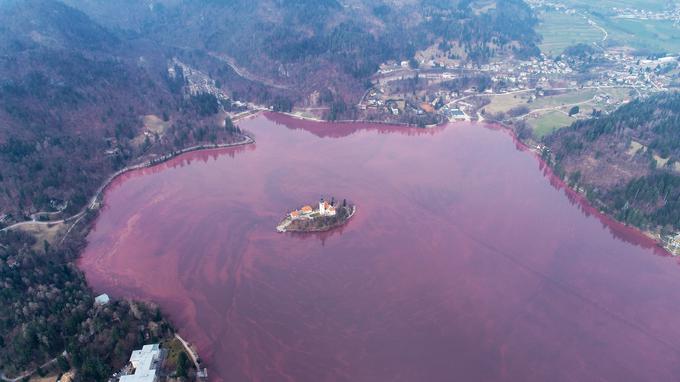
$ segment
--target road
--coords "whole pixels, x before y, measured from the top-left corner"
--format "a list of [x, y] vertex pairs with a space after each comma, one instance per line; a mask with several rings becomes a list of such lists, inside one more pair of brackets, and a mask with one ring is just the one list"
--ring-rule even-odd
[[[13, 378], [9, 378], [5, 376], [4, 372], [0, 372], [0, 381], [11, 382], [18, 382], [34, 374], [37, 370], [37, 368], [23, 373], [17, 377]], [[62, 356], [66, 357], [68, 354], [65, 350], [59, 356], [52, 359], [46, 362], [39, 367], [42, 369], [44, 369], [48, 367], [57, 362], [58, 358]]]
[[603, 39], [602, 37], [601, 43], [605, 43], [608, 38], [608, 32], [602, 27], [598, 25], [595, 21], [591, 19], [586, 16], [584, 16], [587, 20], [589, 24], [595, 28], [600, 30], [603, 34]]
[[[246, 135], [242, 141], [228, 144], [206, 145], [198, 145], [189, 147], [139, 164], [128, 166], [116, 172], [108, 177], [102, 185], [98, 188], [88, 204], [78, 213], [70, 217], [54, 221], [40, 221], [30, 220], [16, 223], [0, 230], [0, 232], [8, 231], [25, 225], [34, 224], [46, 224], [44, 225], [66, 223], [75, 220], [66, 232], [60, 243], [63, 243], [66, 238], [71, 231], [82, 219], [88, 211], [96, 209], [98, 203], [104, 190], [117, 177], [127, 172], [153, 166], [166, 161], [177, 156], [188, 152], [206, 149], [212, 149], [232, 147], [255, 143], [254, 139]], [[249, 115], [238, 115], [238, 119]]]
[[185, 340], [177, 333], [175, 333], [175, 338], [179, 340], [182, 344], [188, 353], [197, 371], [201, 371], [201, 369], [200, 365], [198, 361], [198, 356]]
[[243, 78], [253, 82], [257, 82], [274, 88], [283, 89], [288, 89], [290, 86], [275, 83], [267, 79], [252, 74], [245, 69], [237, 66], [234, 59], [225, 55], [213, 52], [209, 52], [209, 55], [223, 62], [229, 66], [237, 75]]

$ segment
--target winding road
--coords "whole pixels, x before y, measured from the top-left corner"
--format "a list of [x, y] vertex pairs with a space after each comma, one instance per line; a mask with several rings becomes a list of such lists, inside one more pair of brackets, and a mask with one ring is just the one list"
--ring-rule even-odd
[[205, 144], [193, 146], [168, 154], [134, 165], [128, 166], [110, 175], [96, 191], [90, 201], [81, 211], [74, 215], [67, 218], [53, 221], [44, 221], [29, 220], [13, 224], [0, 230], [2, 232], [12, 230], [27, 225], [49, 225], [65, 223], [75, 221], [68, 229], [59, 243], [63, 243], [71, 231], [80, 221], [85, 216], [88, 211], [95, 210], [103, 192], [110, 183], [119, 176], [130, 171], [136, 170], [153, 166], [185, 153], [199, 150], [223, 148], [240, 146], [254, 143], [256, 141], [251, 137], [244, 134], [244, 139], [238, 142], [223, 144], [207, 145]]
[[209, 55], [223, 62], [229, 66], [237, 75], [245, 79], [253, 82], [257, 82], [265, 85], [271, 87], [279, 89], [288, 89], [290, 86], [275, 83], [267, 79], [252, 74], [245, 69], [237, 66], [234, 59], [225, 55], [213, 52], [209, 52]]
[[[36, 372], [38, 368], [32, 370], [25, 372], [14, 378], [10, 378], [5, 376], [4, 372], [0, 372], [0, 381], [11, 382], [18, 382], [32, 375]], [[67, 357], [68, 353], [64, 350], [59, 356], [52, 359], [42, 364], [39, 368], [44, 369], [48, 367], [57, 362], [58, 358], [61, 356]]]
[[198, 361], [198, 356], [195, 352], [190, 346], [188, 342], [183, 339], [178, 333], [175, 333], [175, 338], [177, 339], [181, 342], [185, 349], [188, 353], [197, 371], [201, 371], [200, 365]]

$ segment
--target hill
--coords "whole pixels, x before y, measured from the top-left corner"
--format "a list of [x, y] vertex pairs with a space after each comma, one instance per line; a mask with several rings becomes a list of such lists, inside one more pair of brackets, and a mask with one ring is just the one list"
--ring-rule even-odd
[[312, 92], [327, 90], [348, 102], [363, 94], [367, 78], [376, 72], [380, 63], [390, 60], [408, 60], [414, 57], [416, 51], [432, 45], [440, 45], [442, 49], [464, 56], [474, 62], [483, 62], [497, 54], [537, 55], [538, 37], [533, 28], [537, 22], [530, 9], [520, 0], [491, 1], [487, 0], [380, 0], [376, 1], [306, 0], [283, 1], [267, 0], [231, 0], [165, 1], [125, 0], [125, 7], [105, 0], [69, 1], [74, 7], [78, 7], [105, 25], [150, 38], [167, 46], [186, 47], [209, 53], [270, 84], [277, 84], [292, 90], [298, 99], [306, 99]]
[[[189, 91], [183, 70], [201, 74], [199, 82], [213, 82], [212, 89], [226, 98], [251, 101], [285, 111], [295, 104], [327, 105], [340, 120], [354, 113], [352, 106], [364, 92], [369, 78], [383, 61], [412, 59], [416, 51], [433, 44], [479, 63], [494, 55], [531, 55], [537, 53], [534, 15], [522, 1], [390, 0], [377, 1], [299, 0], [282, 2], [273, 0], [181, 0], [65, 1], [71, 5], [55, 0], [6, 0], [0, 3], [0, 152], [0, 215], [16, 221], [33, 212], [66, 208], [69, 213], [79, 210], [107, 175], [142, 156], [160, 153], [195, 142], [229, 139], [230, 132], [220, 131], [216, 108], [204, 108], [204, 102], [215, 104], [215, 100]], [[179, 75], [171, 75], [167, 68], [175, 66]]]
[[[82, 12], [53, 0], [25, 0], [0, 3], [0, 133], [0, 216], [9, 214], [19, 221], [23, 215], [40, 210], [52, 210], [57, 206], [66, 206], [68, 213], [79, 210], [108, 175], [141, 155], [165, 151], [197, 140], [196, 130], [205, 126], [214, 127], [213, 121], [205, 121], [196, 102], [188, 102], [182, 90], [184, 79], [180, 76], [174, 80], [168, 77], [167, 67], [170, 54], [150, 41], [141, 39], [132, 41], [99, 25]], [[144, 122], [144, 116], [154, 116], [163, 122], [164, 131], [149, 131]]]
[[680, 128], [680, 93], [663, 93], [641, 100], [635, 100], [608, 115], [577, 122], [548, 138], [547, 143], [553, 153], [557, 170], [573, 184], [584, 188], [589, 198], [619, 220], [647, 229], [680, 230]]

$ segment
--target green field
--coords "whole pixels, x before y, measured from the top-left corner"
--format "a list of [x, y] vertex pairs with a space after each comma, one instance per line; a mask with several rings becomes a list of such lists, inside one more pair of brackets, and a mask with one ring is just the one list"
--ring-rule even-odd
[[[645, 48], [655, 50], [661, 50], [676, 53], [680, 52], [680, 27], [673, 25], [672, 21], [660, 20], [637, 20], [616, 18], [613, 8], [631, 8], [657, 12], [667, 10], [670, 2], [663, 0], [609, 0], [601, 1], [579, 0], [566, 0], [565, 4], [581, 13], [589, 15], [598, 25], [606, 30], [609, 35], [608, 41], [637, 48]], [[560, 42], [559, 32], [564, 32], [563, 40], [576, 39], [584, 26], [575, 24], [575, 29], [571, 31], [560, 23], [560, 18], [568, 19], [569, 15], [558, 16], [550, 15], [556, 12], [549, 12], [546, 16], [544, 31], [539, 30], [544, 36], [544, 40], [550, 42], [555, 41]], [[557, 18], [557, 24], [553, 27], [553, 18]], [[551, 48], [549, 44], [545, 48]]]
[[680, 53], [680, 28], [673, 25], [672, 21], [658, 20], [635, 20], [615, 18], [610, 18], [602, 21], [600, 25], [608, 31], [611, 40], [616, 43], [629, 45], [635, 48], [642, 48], [665, 51], [672, 53]]
[[672, 53], [680, 53], [680, 28], [670, 21], [662, 20], [644, 20], [616, 18], [613, 8], [631, 8], [656, 12], [666, 10], [669, 2], [662, 0], [645, 1], [641, 0], [609, 0], [601, 1], [579, 0], [566, 0], [565, 4], [580, 14], [569, 14], [552, 10], [540, 12], [539, 17], [541, 22], [537, 31], [544, 37], [540, 47], [546, 55], [556, 55], [561, 53], [565, 47], [579, 43], [602, 43], [603, 32], [590, 24], [582, 15], [586, 15], [608, 32], [607, 44], [625, 45], [634, 48], [641, 48]]
[[570, 117], [561, 111], [549, 111], [535, 118], [529, 118], [527, 122], [533, 129], [534, 136], [538, 139], [550, 134], [556, 130], [570, 125], [577, 119]]
[[580, 43], [584, 43], [589, 44], [602, 41], [603, 33], [588, 23], [582, 16], [551, 11], [549, 12], [544, 12], [539, 15], [541, 22], [537, 31], [543, 38], [540, 48], [543, 53], [550, 56], [555, 56], [559, 55], [568, 47]]
[[566, 5], [593, 10], [603, 14], [610, 11], [614, 8], [632, 8], [653, 11], [661, 11], [666, 9], [667, 0], [599, 0], [595, 1], [589, 0], [568, 0], [564, 1]]
[[514, 107], [526, 104], [528, 96], [532, 93], [526, 92], [524, 93], [508, 94], [498, 95], [490, 97], [491, 103], [485, 106], [486, 111], [495, 113], [496, 112], [505, 112]]
[[[528, 104], [528, 101], [533, 92], [526, 92], [511, 94], [503, 94], [490, 97], [490, 103], [485, 106], [485, 110], [492, 113], [499, 112], [506, 112], [514, 107], [525, 105], [531, 110], [550, 108], [567, 108], [573, 104], [584, 102], [591, 100], [599, 91], [595, 89], [580, 89], [567, 91], [561, 94], [557, 94], [552, 96], [540, 97]], [[587, 107], [587, 105], [582, 106]]]
[[537, 109], [570, 105], [587, 101], [592, 99], [599, 91], [595, 89], [580, 89], [578, 90], [569, 91], [565, 93], [547, 97], [539, 97], [529, 106], [532, 110]]

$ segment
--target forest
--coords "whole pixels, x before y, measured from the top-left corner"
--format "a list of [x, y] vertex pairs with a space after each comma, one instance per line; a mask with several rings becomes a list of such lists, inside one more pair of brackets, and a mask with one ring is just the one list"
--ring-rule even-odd
[[624, 222], [648, 229], [680, 230], [680, 128], [680, 93], [659, 93], [646, 99], [637, 99], [621, 107], [609, 115], [578, 121], [547, 139], [557, 170], [574, 184], [585, 189], [589, 198], [606, 211]]
[[[92, 21], [83, 13], [55, 1], [33, 0], [0, 4], [5, 12], [0, 12], [0, 44], [7, 54], [0, 55], [0, 210], [0, 216], [9, 215], [12, 220], [19, 221], [32, 212], [53, 210], [55, 205], [65, 205], [69, 214], [79, 211], [108, 175], [141, 157], [170, 151], [197, 143], [212, 143], [234, 139], [239, 131], [224, 129], [215, 117], [219, 110], [218, 100], [210, 94], [197, 94], [187, 99], [183, 91], [185, 80], [181, 74], [172, 80], [167, 76], [165, 52], [151, 47], [145, 43], [131, 45]], [[142, 118], [154, 114], [168, 123], [163, 132], [146, 132]], [[134, 55], [139, 48], [147, 53], [147, 66], [139, 65]], [[36, 32], [51, 36], [47, 43], [34, 40]], [[39, 29], [31, 31], [26, 20], [31, 20]]]
[[[1, 232], [0, 238], [0, 305], [0, 362], [3, 371], [9, 378], [22, 372], [34, 369], [51, 359], [57, 358], [56, 366], [62, 373], [73, 367], [78, 370], [78, 381], [93, 381], [106, 380], [113, 371], [125, 365], [132, 350], [148, 342], [171, 336], [172, 329], [155, 306], [127, 301], [115, 301], [103, 306], [94, 306], [94, 296], [87, 286], [84, 276], [73, 263], [84, 243], [83, 237], [69, 241], [68, 245], [56, 249], [45, 243], [36, 243], [34, 238], [21, 232]], [[47, 370], [38, 370], [38, 374]]]
[[292, 97], [301, 100], [314, 90], [328, 89], [348, 103], [354, 103], [365, 89], [368, 77], [375, 73], [381, 63], [390, 60], [413, 60], [416, 51], [432, 45], [460, 49], [465, 57], [474, 62], [484, 62], [496, 55], [537, 56], [539, 52], [537, 45], [540, 38], [534, 30], [537, 20], [527, 5], [521, 0], [490, 1], [484, 0], [422, 0], [403, 2], [385, 1], [352, 1], [350, 6], [335, 0], [301, 0], [280, 2], [272, 0], [238, 1], [203, 0], [187, 2], [174, 2], [149, 9], [141, 0], [126, 0], [127, 7], [118, 7], [105, 0], [84, 1], [66, 0], [69, 4], [84, 11], [103, 25], [148, 38], [167, 46], [187, 46], [214, 54], [227, 56], [240, 67], [257, 76], [289, 88]]

